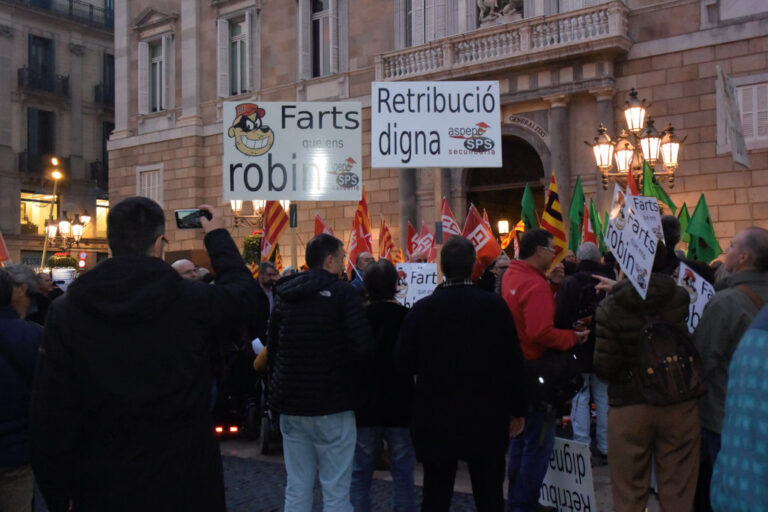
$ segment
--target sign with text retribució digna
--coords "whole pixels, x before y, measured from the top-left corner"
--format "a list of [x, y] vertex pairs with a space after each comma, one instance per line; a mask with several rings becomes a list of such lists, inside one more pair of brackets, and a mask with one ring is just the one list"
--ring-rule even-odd
[[371, 93], [371, 151], [372, 167], [385, 168], [444, 167], [502, 167], [501, 126], [499, 91], [498, 81], [468, 81], [464, 82], [436, 81], [432, 82], [373, 82]]
[[362, 194], [361, 105], [356, 102], [243, 102], [224, 102], [222, 107], [223, 129], [223, 196], [225, 200], [237, 199], [246, 200], [260, 199], [265, 200], [359, 200]]

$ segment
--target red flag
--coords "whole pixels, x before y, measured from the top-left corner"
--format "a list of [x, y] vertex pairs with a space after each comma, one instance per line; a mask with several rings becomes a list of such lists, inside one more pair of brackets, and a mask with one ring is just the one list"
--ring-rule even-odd
[[513, 230], [508, 233], [508, 234], [501, 238], [500, 243], [501, 241], [501, 249], [504, 250], [508, 247], [512, 240], [515, 236], [515, 231]]
[[486, 226], [487, 227], [492, 231], [489, 220], [487, 212], [485, 208], [483, 210], [483, 221]]
[[381, 221], [379, 241], [379, 259], [386, 259], [394, 263], [395, 261], [395, 248], [390, 230], [387, 225], [383, 216], [381, 216]]
[[567, 241], [565, 237], [563, 223], [561, 206], [559, 200], [558, 190], [554, 174], [552, 174], [549, 187], [545, 209], [541, 221], [541, 227], [551, 233], [554, 239], [555, 253], [555, 258], [552, 264], [554, 266], [565, 258], [567, 250]]
[[248, 267], [251, 272], [254, 279], [257, 279], [259, 274], [258, 269], [259, 269], [259, 265], [255, 262], [251, 262], [248, 266]]
[[475, 248], [477, 257], [473, 271], [472, 279], [479, 279], [486, 268], [500, 255], [502, 251], [491, 230], [484, 222], [474, 205], [471, 205], [463, 229], [462, 235], [470, 240], [473, 244]]
[[355, 213], [355, 217], [354, 221], [360, 223], [365, 239], [365, 244], [368, 252], [372, 252], [372, 242], [371, 237], [372, 231], [368, 205], [367, 204], [365, 192], [365, 188], [363, 186], [362, 196], [359, 202]]
[[9, 255], [8, 250], [1, 232], [0, 233], [0, 265], [2, 265], [2, 262], [9, 260]]
[[264, 224], [261, 251], [261, 261], [268, 261], [271, 257], [274, 251], [279, 237], [289, 224], [289, 218], [279, 201], [267, 201], [263, 219]]
[[332, 228], [328, 225], [325, 222], [320, 216], [319, 214], [316, 214], [315, 220], [314, 235], [317, 236], [318, 234], [325, 233], [330, 235], [335, 236]]
[[453, 236], [461, 234], [460, 228], [445, 198], [442, 200], [442, 208], [441, 217], [442, 225], [443, 243]]
[[419, 235], [409, 220], [408, 223], [408, 240], [406, 248], [406, 253], [409, 260], [412, 255], [416, 250], [416, 246], [418, 245]]
[[278, 273], [282, 272], [283, 268], [283, 267], [280, 254], [279, 247], [275, 247], [275, 259], [274, 264], [276, 269]]
[[435, 244], [435, 237], [424, 221], [422, 221], [421, 230], [415, 252], [424, 254], [432, 262], [433, 251]]
[[641, 194], [638, 188], [637, 183], [633, 175], [632, 169], [630, 164], [628, 171], [627, 177], [627, 181], [626, 194], [629, 195], [640, 196]]
[[372, 253], [371, 228], [369, 212], [365, 194], [365, 190], [363, 187], [362, 196], [357, 207], [353, 221], [352, 232], [348, 252], [349, 265], [347, 270], [350, 277], [353, 277], [353, 271], [352, 266], [356, 264], [357, 259], [360, 254], [364, 252], [368, 252]]
[[585, 202], [584, 211], [582, 234], [582, 243], [587, 242], [591, 242], [598, 246], [598, 243], [592, 224], [591, 218], [589, 214], [589, 210], [587, 205]]
[[398, 248], [395, 253], [394, 259], [394, 263], [402, 263], [406, 261], [403, 253], [402, 249]]

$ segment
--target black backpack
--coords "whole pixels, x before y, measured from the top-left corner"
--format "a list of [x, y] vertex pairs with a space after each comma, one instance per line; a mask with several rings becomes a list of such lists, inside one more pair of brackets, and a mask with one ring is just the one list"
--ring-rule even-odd
[[703, 378], [703, 369], [700, 357], [686, 328], [667, 321], [658, 312], [651, 315], [645, 315], [645, 324], [640, 333], [642, 349], [639, 362], [631, 369], [632, 380], [636, 388], [648, 404], [661, 406], [674, 404], [699, 397], [707, 391]]

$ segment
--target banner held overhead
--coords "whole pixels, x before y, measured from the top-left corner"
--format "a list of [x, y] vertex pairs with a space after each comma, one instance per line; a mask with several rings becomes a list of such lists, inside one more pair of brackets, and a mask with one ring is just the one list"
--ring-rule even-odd
[[499, 88], [497, 81], [469, 81], [463, 82], [437, 81], [433, 82], [373, 82], [371, 97], [371, 145], [372, 167], [387, 168], [435, 167], [502, 167]]
[[225, 200], [237, 199], [246, 200], [258, 199], [275, 200], [282, 199], [315, 201], [320, 200], [359, 200], [362, 192], [361, 104], [354, 102], [224, 102], [222, 107], [223, 127], [223, 195]]

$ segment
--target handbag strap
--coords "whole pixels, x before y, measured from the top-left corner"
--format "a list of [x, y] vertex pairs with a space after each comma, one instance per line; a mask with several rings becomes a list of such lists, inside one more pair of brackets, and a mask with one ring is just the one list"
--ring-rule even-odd
[[734, 289], [738, 290], [747, 296], [756, 307], [758, 311], [761, 310], [765, 303], [761, 296], [750, 287], [743, 284], [734, 286]]

